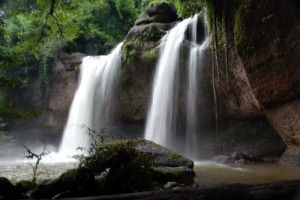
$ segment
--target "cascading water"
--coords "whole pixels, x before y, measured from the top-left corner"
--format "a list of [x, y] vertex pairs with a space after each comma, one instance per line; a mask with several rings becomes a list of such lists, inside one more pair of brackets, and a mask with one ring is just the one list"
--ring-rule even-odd
[[[175, 26], [165, 37], [161, 46], [159, 62], [156, 68], [155, 76], [153, 85], [152, 98], [148, 115], [145, 132], [145, 138], [184, 154], [197, 160], [197, 141], [196, 136], [198, 131], [197, 128], [197, 111], [196, 107], [198, 84], [198, 72], [199, 65], [202, 61], [203, 51], [208, 45], [208, 39], [205, 39], [201, 46], [197, 45], [197, 32], [198, 14], [192, 18], [186, 19]], [[178, 90], [180, 53], [186, 38], [186, 33], [188, 28], [190, 28], [192, 33], [191, 36], [189, 65], [188, 70], [188, 82], [187, 95], [186, 126], [185, 135], [183, 136], [182, 130], [178, 131], [178, 126], [181, 122], [178, 121], [178, 110], [177, 105], [179, 96], [182, 93]], [[185, 138], [185, 142], [181, 141]]]
[[120, 43], [109, 55], [103, 56], [92, 56], [85, 57], [81, 65], [80, 72], [80, 81], [71, 106], [68, 119], [64, 130], [63, 137], [59, 150], [59, 155], [73, 155], [78, 147], [89, 147], [89, 137], [82, 125], [97, 131], [101, 128], [105, 127], [106, 123], [108, 123], [110, 119], [109, 114], [114, 94], [113, 89], [117, 83], [118, 77], [118, 73], [121, 63], [121, 48], [123, 43]]
[[204, 52], [207, 48], [209, 44], [209, 40], [207, 36], [209, 34], [205, 30], [205, 40], [201, 45], [197, 45], [197, 33], [198, 15], [195, 15], [192, 21], [191, 28], [191, 42], [189, 62], [188, 72], [187, 103], [187, 121], [186, 128], [187, 126], [186, 133], [186, 145], [185, 154], [194, 159], [200, 158], [197, 150], [198, 142], [199, 140], [197, 136], [197, 132], [199, 131], [198, 122], [198, 114], [199, 112], [197, 108], [197, 100], [199, 97], [199, 75], [201, 67], [205, 64], [205, 52]]
[[174, 142], [172, 133], [174, 133], [174, 126], [175, 126], [173, 118], [175, 115], [175, 100], [176, 88], [175, 84], [176, 74], [179, 62], [180, 50], [182, 43], [185, 38], [185, 33], [187, 28], [191, 21], [191, 19], [186, 19], [178, 24], [163, 38], [163, 42], [161, 46], [160, 52], [160, 56], [158, 64], [156, 68], [155, 76], [153, 85], [152, 98], [150, 109], [148, 114], [145, 132], [145, 138], [153, 141], [164, 146], [172, 147], [177, 145], [171, 144]]

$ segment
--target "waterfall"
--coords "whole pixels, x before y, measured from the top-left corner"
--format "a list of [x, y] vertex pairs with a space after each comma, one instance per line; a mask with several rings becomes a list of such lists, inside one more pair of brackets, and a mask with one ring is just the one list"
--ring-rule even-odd
[[204, 41], [201, 45], [197, 45], [197, 33], [198, 15], [195, 15], [192, 21], [191, 28], [191, 43], [189, 61], [188, 69], [188, 73], [187, 102], [187, 112], [186, 119], [187, 117], [186, 131], [186, 135], [185, 154], [194, 159], [199, 158], [199, 152], [197, 152], [197, 147], [199, 139], [197, 132], [199, 132], [198, 121], [198, 115], [199, 111], [197, 105], [197, 101], [199, 97], [199, 77], [200, 71], [202, 67], [205, 63], [205, 52], [204, 52], [207, 48], [209, 44], [208, 34], [205, 30], [205, 36], [206, 36]]
[[[198, 131], [197, 126], [197, 102], [197, 97], [199, 69], [203, 59], [203, 50], [208, 46], [208, 39], [205, 39], [201, 46], [197, 45], [197, 31], [198, 15], [196, 15], [192, 18], [186, 19], [179, 23], [170, 31], [167, 34], [162, 41], [160, 52], [160, 57], [156, 69], [153, 85], [152, 97], [147, 119], [145, 131], [145, 138], [184, 154], [188, 156], [196, 159], [197, 155], [197, 141], [196, 136]], [[187, 71], [188, 75], [187, 79], [186, 98], [187, 103], [186, 108], [186, 130], [180, 130], [180, 125], [182, 122], [178, 121], [179, 117], [178, 108], [177, 109], [179, 96], [182, 93], [179, 89], [179, 76], [181, 75], [179, 72], [181, 51], [186, 40], [186, 34], [188, 28], [191, 32], [191, 40], [189, 45], [190, 53], [188, 67]]]
[[191, 19], [186, 19], [178, 24], [163, 38], [163, 42], [161, 46], [160, 52], [160, 56], [158, 64], [156, 68], [155, 76], [153, 84], [152, 99], [147, 119], [145, 133], [145, 138], [153, 141], [164, 146], [170, 147], [175, 146], [174, 144], [172, 132], [174, 132], [174, 122], [173, 117], [175, 117], [175, 107], [176, 102], [174, 101], [176, 92], [176, 88], [175, 84], [176, 74], [179, 62], [180, 50], [181, 45], [185, 38], [185, 33], [187, 28], [191, 21]]
[[120, 43], [109, 55], [103, 56], [88, 56], [84, 58], [80, 68], [80, 79], [79, 84], [71, 105], [67, 122], [64, 129], [63, 138], [59, 150], [59, 154], [67, 155], [71, 155], [75, 154], [78, 147], [89, 147], [90, 139], [86, 132], [87, 130], [81, 126], [83, 125], [97, 131], [104, 127], [110, 121], [111, 111], [111, 103], [113, 100], [114, 92], [113, 92], [118, 79], [118, 73], [121, 62], [121, 48], [123, 43]]

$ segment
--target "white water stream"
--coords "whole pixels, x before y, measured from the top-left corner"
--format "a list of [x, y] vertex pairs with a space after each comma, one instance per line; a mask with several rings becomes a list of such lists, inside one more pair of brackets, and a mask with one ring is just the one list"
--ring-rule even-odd
[[89, 56], [84, 58], [80, 70], [80, 80], [79, 85], [74, 97], [69, 113], [69, 117], [64, 130], [63, 137], [59, 150], [59, 155], [72, 155], [76, 154], [76, 149], [79, 147], [89, 147], [90, 141], [87, 133], [87, 129], [82, 126], [84, 126], [97, 131], [106, 126], [110, 119], [111, 104], [113, 100], [115, 86], [118, 80], [118, 73], [121, 62], [121, 48], [123, 43], [120, 43], [109, 55], [103, 56]]
[[[197, 141], [196, 137], [198, 132], [197, 125], [197, 112], [196, 103], [198, 96], [198, 85], [199, 69], [204, 60], [203, 53], [208, 45], [208, 36], [201, 45], [197, 45], [197, 33], [198, 15], [196, 15], [192, 18], [186, 19], [178, 24], [167, 34], [163, 40], [160, 51], [160, 56], [158, 64], [156, 68], [155, 76], [153, 86], [152, 98], [148, 115], [145, 132], [145, 138], [184, 154], [192, 158], [197, 159]], [[178, 90], [180, 71], [179, 73], [181, 51], [186, 38], [186, 32], [189, 27], [191, 31], [190, 54], [188, 68], [188, 81], [186, 91], [187, 98], [186, 131], [183, 138], [184, 138], [186, 142], [182, 141], [182, 138], [177, 127], [180, 122], [177, 120], [178, 116], [178, 101], [180, 93]]]
[[201, 111], [197, 107], [197, 101], [202, 97], [199, 97], [199, 87], [200, 69], [204, 66], [205, 62], [205, 51], [208, 47], [209, 43], [208, 31], [205, 31], [205, 38], [204, 42], [200, 45], [197, 44], [197, 39], [198, 41], [197, 35], [198, 15], [195, 15], [192, 20], [191, 29], [191, 42], [192, 44], [190, 48], [190, 54], [188, 68], [188, 76], [187, 81], [188, 79], [187, 94], [187, 113], [186, 117], [187, 121], [186, 128], [186, 135], [185, 154], [194, 159], [198, 159], [200, 155], [197, 148], [199, 144], [198, 142], [200, 138], [197, 133], [199, 132], [198, 121], [198, 115]]
[[185, 38], [185, 32], [188, 26], [191, 22], [191, 19], [185, 19], [185, 20], [176, 25], [164, 38], [161, 47], [160, 52], [160, 56], [158, 64], [156, 68], [155, 76], [153, 84], [152, 98], [150, 108], [148, 114], [145, 132], [145, 138], [153, 141], [161, 145], [170, 147], [173, 146], [172, 133], [174, 133], [174, 121], [176, 104], [175, 99], [176, 89], [175, 83], [177, 82], [176, 77], [176, 72], [178, 67], [180, 56], [180, 49], [183, 42]]

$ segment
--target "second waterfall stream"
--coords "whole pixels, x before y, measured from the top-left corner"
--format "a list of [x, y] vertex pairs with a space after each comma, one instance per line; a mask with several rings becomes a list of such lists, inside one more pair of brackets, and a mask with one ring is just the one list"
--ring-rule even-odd
[[[198, 14], [193, 17], [186, 19], [179, 23], [171, 30], [167, 34], [162, 40], [159, 60], [156, 69], [153, 85], [152, 97], [147, 119], [145, 131], [145, 138], [172, 149], [178, 152], [186, 155], [194, 159], [199, 157], [197, 150], [197, 135], [198, 131], [197, 126], [197, 112], [200, 112], [196, 108], [197, 100], [199, 97], [198, 93], [199, 69], [203, 63], [205, 50], [208, 45], [208, 40], [207, 33], [205, 39], [201, 45], [196, 44], [198, 40], [197, 36]], [[186, 86], [185, 91], [181, 91], [181, 85], [182, 75], [180, 70], [183, 50], [187, 45], [189, 49], [188, 67], [186, 70]], [[182, 116], [179, 111], [180, 99], [183, 95], [186, 102], [186, 116]], [[191, 41], [187, 43], [187, 35]], [[182, 128], [181, 124], [187, 124]]]

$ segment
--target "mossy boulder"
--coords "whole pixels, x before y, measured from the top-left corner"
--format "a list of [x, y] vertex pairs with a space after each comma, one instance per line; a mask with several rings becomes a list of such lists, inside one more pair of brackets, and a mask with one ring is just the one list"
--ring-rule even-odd
[[46, 181], [40, 184], [32, 191], [30, 193], [31, 198], [39, 198], [37, 199], [46, 198], [52, 198], [58, 195], [62, 197], [72, 197], [89, 196], [97, 194], [97, 187], [95, 179], [93, 173], [86, 168], [79, 168], [77, 169], [73, 169], [69, 170], [56, 179], [50, 181]]
[[32, 190], [36, 187], [36, 183], [35, 183], [31, 181], [25, 180], [20, 180], [22, 181], [18, 181], [15, 185], [19, 191], [23, 193], [27, 193], [27, 192]]
[[193, 184], [193, 179], [195, 175], [193, 168], [193, 161], [178, 154], [168, 149], [149, 141], [142, 139], [111, 141], [96, 144], [88, 155], [79, 156], [79, 164], [78, 168], [69, 170], [56, 179], [42, 182], [36, 186], [33, 190], [29, 192], [30, 197], [34, 199], [39, 199], [81, 197], [95, 195], [105, 195], [127, 193], [147, 191], [155, 190], [162, 187], [168, 182], [176, 182], [180, 184], [189, 185]]
[[188, 169], [193, 169], [194, 165], [193, 161], [192, 160], [181, 155], [169, 149], [155, 143], [154, 142], [142, 139], [136, 139], [135, 141], [137, 149], [142, 152], [153, 157], [155, 162], [156, 166], [175, 167], [180, 167], [184, 166], [190, 168]]
[[195, 175], [193, 169], [193, 161], [178, 154], [168, 149], [149, 141], [142, 139], [132, 139], [130, 140], [125, 140], [111, 141], [99, 144], [90, 155], [86, 156], [81, 160], [80, 165], [89, 169], [98, 177], [97, 181], [99, 188], [100, 194], [112, 194], [147, 191], [152, 190], [170, 181], [175, 181], [179, 183], [188, 185], [193, 184], [193, 179]]
[[79, 165], [87, 168], [93, 172], [97, 176], [98, 184], [100, 187], [99, 192], [102, 194], [112, 194], [127, 193], [139, 191], [140, 192], [154, 189], [154, 184], [151, 178], [151, 175], [153, 163], [153, 159], [149, 156], [142, 152], [136, 149], [136, 144], [135, 140], [128, 140], [124, 141], [112, 141], [103, 143], [99, 143], [88, 156], [84, 156], [81, 160]]

